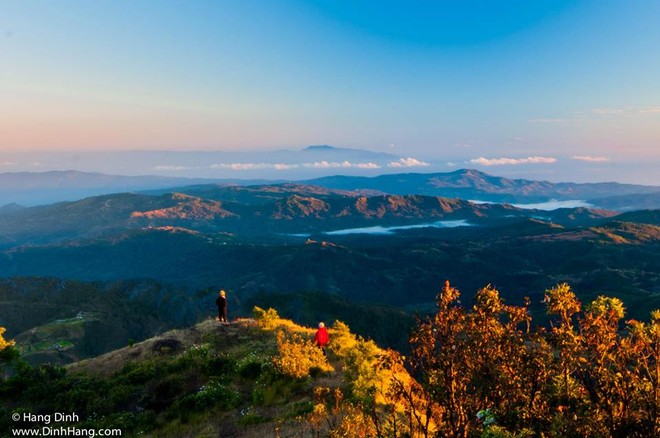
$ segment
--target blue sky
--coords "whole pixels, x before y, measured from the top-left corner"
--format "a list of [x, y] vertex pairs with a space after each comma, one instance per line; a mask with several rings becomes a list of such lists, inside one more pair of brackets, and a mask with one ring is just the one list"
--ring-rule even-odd
[[[310, 1], [288, 0], [256, 1], [0, 1], [0, 170], [12, 171], [12, 161], [1, 154], [20, 151], [179, 150], [260, 151], [324, 144], [388, 152], [447, 167], [479, 167], [491, 172], [516, 174], [523, 167], [551, 172], [557, 163], [571, 163], [577, 169], [602, 169], [593, 177], [654, 183], [660, 151], [660, 1], [530, 1]], [[643, 175], [636, 171], [635, 163], [645, 163]]]

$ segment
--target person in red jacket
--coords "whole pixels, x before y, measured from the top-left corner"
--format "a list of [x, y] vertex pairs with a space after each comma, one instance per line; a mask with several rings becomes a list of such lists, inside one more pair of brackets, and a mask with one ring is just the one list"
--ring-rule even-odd
[[326, 351], [325, 348], [329, 341], [329, 336], [327, 331], [323, 322], [319, 322], [318, 329], [314, 337], [314, 341], [321, 349], [324, 355], [326, 355]]

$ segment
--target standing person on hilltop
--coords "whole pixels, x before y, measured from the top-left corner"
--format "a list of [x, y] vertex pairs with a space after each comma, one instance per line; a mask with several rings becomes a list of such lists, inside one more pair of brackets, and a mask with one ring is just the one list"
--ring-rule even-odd
[[323, 322], [319, 322], [318, 329], [314, 337], [314, 341], [321, 349], [324, 355], [326, 355], [326, 350], [325, 348], [329, 341], [329, 336], [327, 331]]
[[218, 321], [225, 323], [227, 323], [227, 306], [226, 293], [224, 290], [220, 290], [219, 295], [216, 300], [217, 308], [218, 306]]

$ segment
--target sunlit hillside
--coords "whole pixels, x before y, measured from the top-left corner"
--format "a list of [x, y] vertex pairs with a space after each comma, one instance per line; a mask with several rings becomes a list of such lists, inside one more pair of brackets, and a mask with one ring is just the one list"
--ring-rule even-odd
[[410, 352], [407, 357], [351, 333], [348, 325], [336, 320], [329, 329], [330, 341], [326, 354], [313, 342], [315, 330], [279, 317], [275, 309], [254, 308], [254, 318], [235, 320], [227, 325], [210, 319], [187, 329], [171, 331], [145, 341], [61, 368], [50, 366], [31, 367], [17, 357], [13, 341], [0, 337], [2, 376], [0, 383], [0, 432], [7, 434], [13, 427], [37, 428], [40, 421], [10, 420], [18, 411], [40, 413], [74, 411], [80, 416], [79, 427], [120, 429], [128, 436], [167, 437], [415, 437], [514, 437], [549, 436], [650, 437], [660, 434], [660, 311], [651, 312], [650, 322], [626, 320], [623, 301], [601, 295], [584, 306], [566, 283], [544, 291], [544, 304], [553, 324], [548, 328], [536, 326], [529, 311], [529, 299], [518, 305], [506, 303], [490, 284], [476, 292], [473, 306], [462, 305], [460, 292], [447, 282], [437, 296], [435, 313], [419, 320], [409, 336]]
[[[392, 369], [387, 366], [396, 353], [379, 348], [374, 343], [355, 336], [345, 324], [337, 321], [328, 329], [332, 340], [326, 357], [311, 341], [315, 330], [278, 317], [276, 311], [255, 308], [255, 319], [239, 319], [227, 325], [208, 320], [188, 329], [171, 331], [146, 341], [62, 368], [47, 366], [35, 368], [19, 363], [5, 369], [12, 377], [5, 376], [0, 385], [3, 413], [0, 425], [3, 437], [12, 425], [5, 413], [14, 411], [51, 412], [73, 409], [83, 420], [77, 427], [121, 428], [127, 436], [177, 437], [188, 436], [243, 436], [247, 437], [327, 435], [332, 431], [347, 433], [356, 425], [371, 433], [375, 427], [361, 407], [364, 402], [388, 403], [387, 391], [393, 378], [401, 382], [411, 382], [407, 372], [399, 365]], [[403, 416], [402, 408], [397, 408], [396, 416]], [[20, 424], [24, 427], [36, 427], [36, 424]]]

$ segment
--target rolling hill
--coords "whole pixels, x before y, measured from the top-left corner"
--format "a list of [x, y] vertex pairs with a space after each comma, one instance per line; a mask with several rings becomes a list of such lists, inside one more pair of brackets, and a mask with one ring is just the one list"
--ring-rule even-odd
[[233, 188], [228, 193], [234, 198], [251, 198], [252, 202], [242, 203], [217, 199], [227, 191], [213, 192], [212, 198], [203, 198], [180, 193], [170, 193], [156, 196], [126, 193], [87, 198], [79, 201], [5, 211], [0, 222], [0, 244], [5, 247], [27, 244], [41, 244], [86, 238], [95, 238], [115, 234], [127, 230], [164, 227], [179, 227], [206, 233], [236, 233], [246, 236], [254, 235], [316, 233], [373, 226], [413, 225], [443, 220], [466, 220], [478, 225], [536, 217], [566, 225], [588, 225], [613, 216], [614, 212], [581, 208], [539, 212], [496, 204], [475, 204], [464, 200], [418, 195], [381, 195], [367, 196], [354, 192], [337, 192], [310, 186], [294, 186], [287, 185], [250, 188]]

